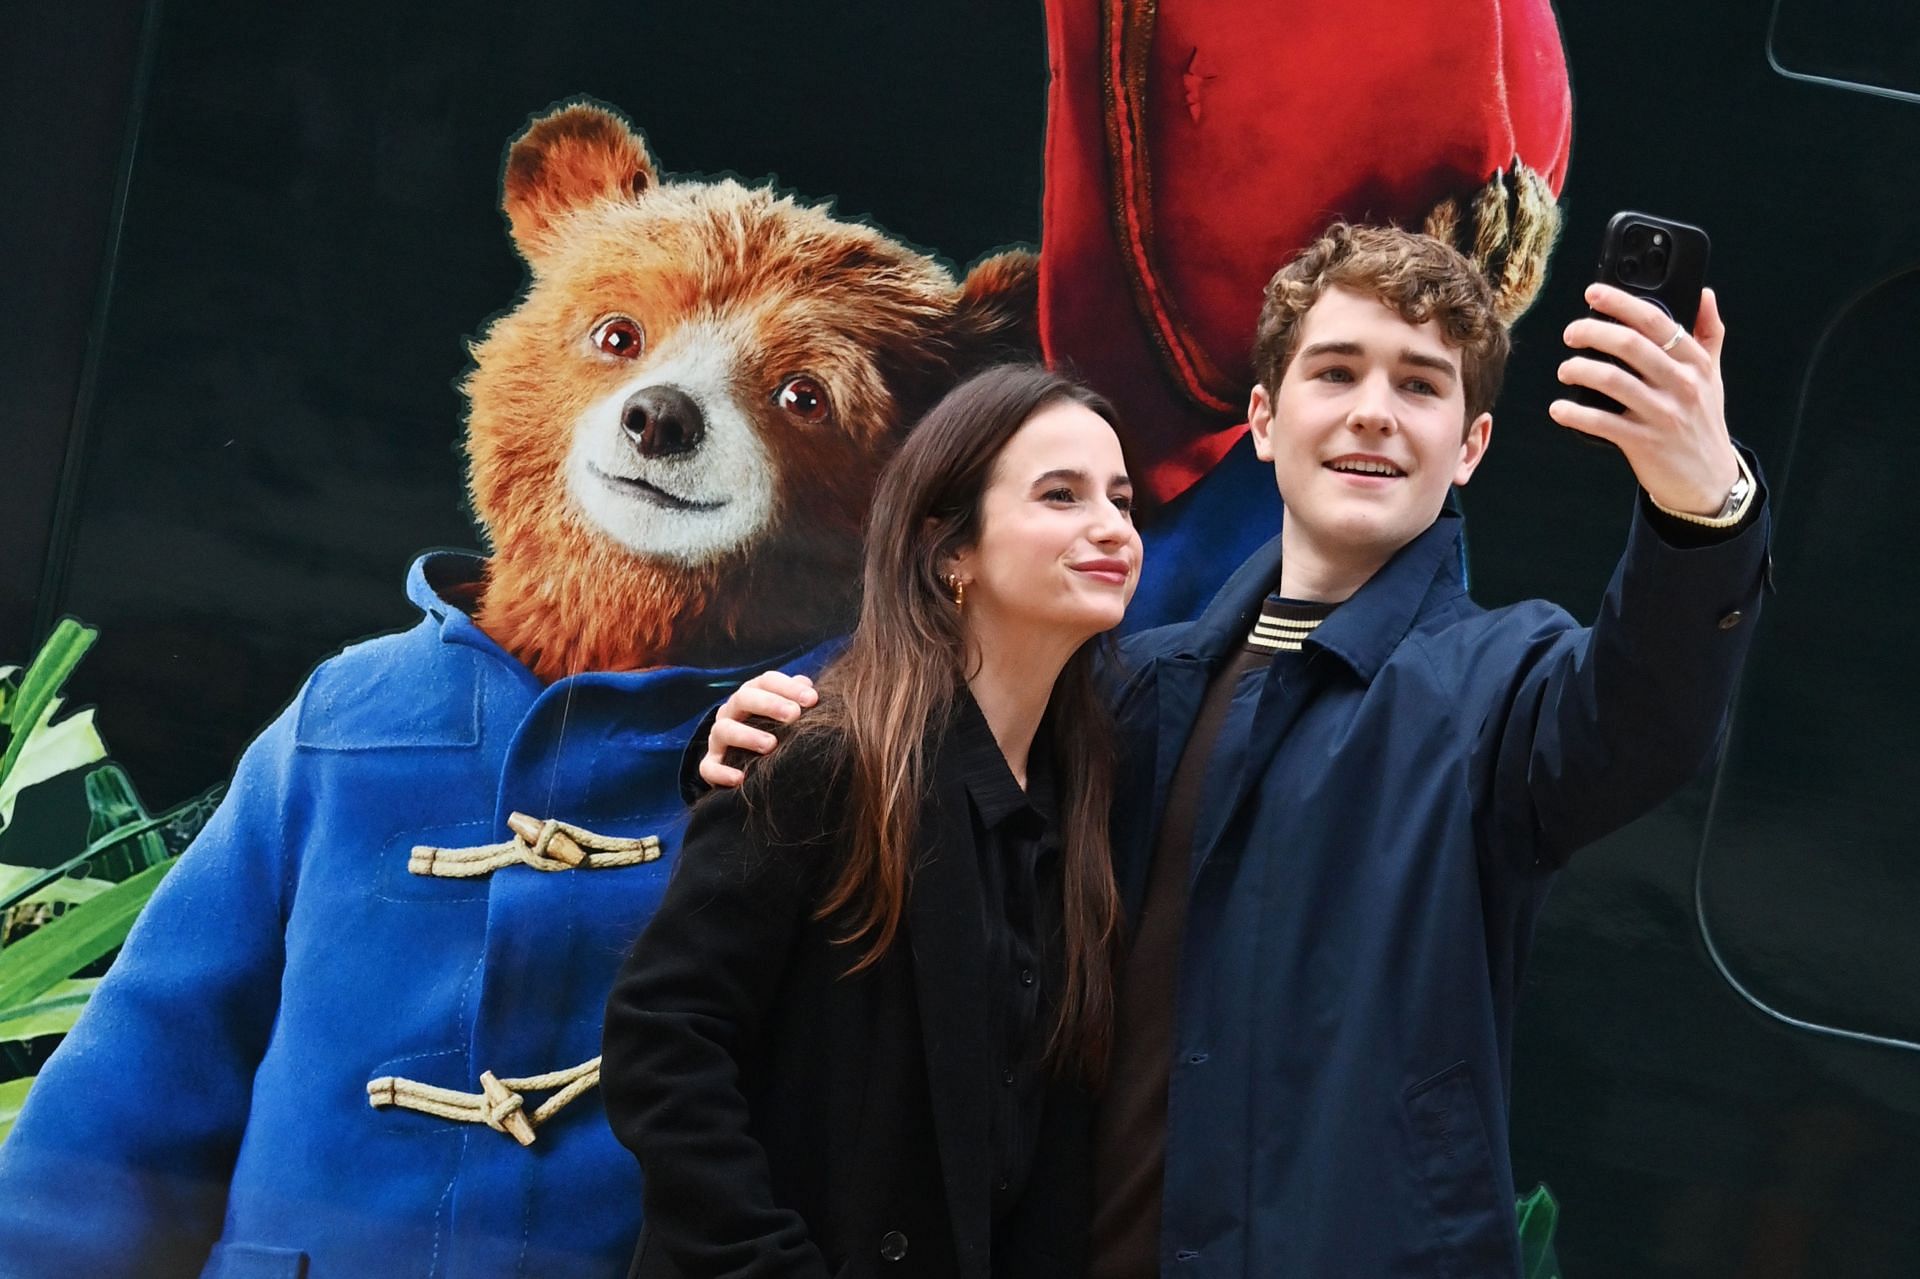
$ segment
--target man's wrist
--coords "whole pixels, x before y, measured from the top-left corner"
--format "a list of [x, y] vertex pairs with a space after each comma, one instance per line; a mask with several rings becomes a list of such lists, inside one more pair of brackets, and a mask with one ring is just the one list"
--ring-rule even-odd
[[1706, 528], [1721, 529], [1734, 527], [1745, 517], [1758, 492], [1758, 485], [1744, 457], [1735, 448], [1734, 452], [1738, 474], [1718, 511], [1711, 515], [1699, 514], [1675, 509], [1662, 503], [1649, 492], [1648, 497], [1656, 509], [1669, 517]]

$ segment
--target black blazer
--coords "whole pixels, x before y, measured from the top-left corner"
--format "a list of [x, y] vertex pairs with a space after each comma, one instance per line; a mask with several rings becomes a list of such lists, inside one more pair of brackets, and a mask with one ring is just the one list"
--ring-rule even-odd
[[706, 1279], [710, 1276], [924, 1276], [942, 1279], [1070, 1279], [1082, 1270], [1090, 1197], [1087, 1096], [1076, 1084], [1052, 1082], [1025, 1198], [993, 1249], [990, 1208], [988, 1008], [981, 980], [984, 898], [964, 780], [952, 755], [935, 748], [920, 829], [922, 850], [901, 935], [878, 964], [844, 977], [858, 951], [831, 941], [847, 932], [844, 920], [812, 917], [842, 859], [836, 820], [845, 810], [846, 781], [823, 749], [803, 739], [782, 748], [763, 792], [769, 822], [750, 822], [747, 803], [736, 790], [712, 794], [695, 809], [666, 897], [613, 986], [607, 1010], [601, 1088], [613, 1130], [644, 1166], [644, 1227], [631, 1275], [639, 1279]]

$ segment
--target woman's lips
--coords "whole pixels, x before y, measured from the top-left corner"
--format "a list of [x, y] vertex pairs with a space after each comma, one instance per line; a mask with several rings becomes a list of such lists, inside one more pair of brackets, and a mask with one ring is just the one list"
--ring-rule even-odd
[[1123, 561], [1110, 559], [1084, 561], [1071, 566], [1075, 571], [1108, 584], [1117, 586], [1124, 585], [1127, 580], [1129, 571], [1128, 565]]

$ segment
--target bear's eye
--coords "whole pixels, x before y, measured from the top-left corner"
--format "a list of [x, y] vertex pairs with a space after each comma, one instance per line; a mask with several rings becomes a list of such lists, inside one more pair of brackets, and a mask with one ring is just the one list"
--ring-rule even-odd
[[644, 343], [643, 330], [637, 321], [623, 315], [614, 315], [604, 320], [593, 329], [592, 340], [598, 351], [623, 359], [633, 359], [641, 353]]
[[808, 376], [800, 375], [790, 379], [782, 385], [776, 396], [776, 402], [785, 412], [806, 423], [815, 424], [822, 422], [829, 416], [830, 408], [825, 391], [816, 380]]

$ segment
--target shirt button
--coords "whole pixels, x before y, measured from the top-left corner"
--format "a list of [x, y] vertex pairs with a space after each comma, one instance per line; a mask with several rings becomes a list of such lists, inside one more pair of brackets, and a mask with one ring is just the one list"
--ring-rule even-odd
[[1011, 1069], [1006, 1069], [1001, 1076], [1001, 1082], [1006, 1086], [1012, 1086], [1015, 1081], [1015, 1072]]
[[909, 1242], [907, 1236], [898, 1230], [887, 1232], [881, 1239], [879, 1252], [882, 1259], [891, 1262], [902, 1261], [907, 1254]]
[[1001, 1179], [996, 1184], [996, 1190], [1004, 1193], [1009, 1189], [1010, 1183], [1007, 1179]]
[[1035, 981], [1035, 974], [1029, 967], [1021, 970], [1019, 977], [1021, 985], [1031, 987]]
[[1718, 623], [1718, 628], [1726, 632], [1735, 628], [1745, 619], [1743, 613], [1738, 610], [1734, 610], [1722, 617]]

